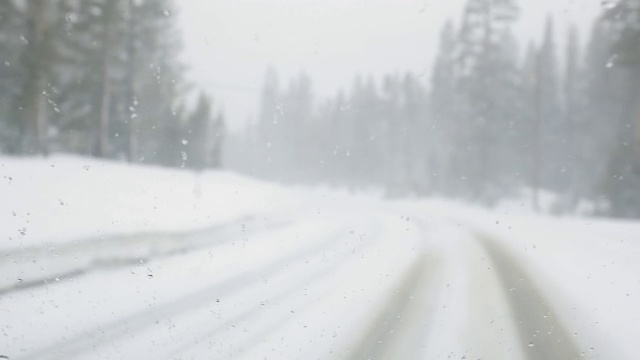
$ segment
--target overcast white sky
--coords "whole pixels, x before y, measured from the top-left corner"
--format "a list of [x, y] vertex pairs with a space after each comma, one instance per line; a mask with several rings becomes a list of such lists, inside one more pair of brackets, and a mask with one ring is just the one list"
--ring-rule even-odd
[[[460, 17], [465, 0], [213, 0], [179, 0], [179, 13], [185, 45], [185, 59], [190, 69], [190, 80], [213, 95], [218, 105], [223, 108], [231, 127], [235, 129], [241, 128], [248, 118], [257, 113], [260, 90], [266, 69], [270, 64], [276, 68], [283, 83], [303, 70], [313, 78], [314, 93], [320, 97], [332, 95], [341, 88], [348, 89], [356, 74], [379, 76], [387, 73], [411, 71], [421, 76], [427, 85], [441, 25], [448, 17], [457, 22]], [[600, 10], [601, 0], [521, 0], [521, 18], [515, 30], [524, 45], [529, 38], [541, 36], [545, 13], [552, 12], [556, 20], [558, 36], [563, 36], [569, 24], [573, 22], [586, 32], [593, 18]]]

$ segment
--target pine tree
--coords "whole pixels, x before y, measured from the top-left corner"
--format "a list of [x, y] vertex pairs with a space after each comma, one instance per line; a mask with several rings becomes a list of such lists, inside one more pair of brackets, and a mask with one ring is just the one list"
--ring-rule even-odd
[[[136, 75], [133, 82], [125, 85], [132, 90], [122, 92], [130, 97], [121, 101], [125, 104], [133, 104], [135, 113], [133, 118], [125, 112], [118, 123], [123, 127], [122, 131], [137, 139], [136, 157], [143, 157], [145, 161], [164, 164], [172, 164], [174, 156], [165, 152], [166, 142], [157, 139], [171, 139], [178, 142], [171, 145], [179, 148], [181, 140], [176, 138], [172, 133], [177, 128], [183, 127], [186, 121], [180, 110], [184, 108], [183, 97], [189, 89], [183, 78], [185, 68], [178, 58], [182, 48], [176, 22], [176, 4], [170, 0], [148, 0], [136, 2], [137, 6], [133, 9], [135, 17], [132, 40], [135, 49], [131, 59]], [[134, 120], [133, 125], [128, 119]]]
[[411, 72], [404, 75], [402, 82], [403, 99], [402, 106], [402, 117], [404, 122], [403, 129], [403, 154], [406, 177], [405, 187], [408, 192], [414, 194], [423, 194], [428, 191], [431, 185], [428, 178], [429, 166], [429, 157], [433, 150], [433, 143], [435, 139], [432, 135], [427, 123], [428, 118], [426, 114], [428, 96], [416, 77]]
[[464, 151], [467, 161], [463, 166], [465, 173], [463, 177], [467, 183], [472, 197], [490, 202], [494, 201], [499, 192], [503, 193], [507, 188], [504, 183], [508, 174], [508, 161], [499, 158], [505, 154], [510, 154], [504, 148], [507, 143], [504, 136], [509, 130], [510, 124], [515, 115], [514, 102], [510, 99], [517, 91], [515, 84], [516, 80], [516, 57], [517, 51], [510, 27], [517, 17], [519, 11], [514, 0], [469, 0], [465, 9], [459, 37], [457, 55], [460, 72], [459, 87], [464, 109], [457, 126], [465, 131], [458, 134], [466, 146]]
[[13, 0], [0, 1], [0, 151], [15, 152], [20, 152], [20, 145], [17, 140], [20, 136], [19, 131], [20, 127], [19, 108], [15, 105], [20, 97], [20, 93], [26, 76], [26, 70], [22, 61], [24, 50], [26, 46], [24, 37], [26, 26], [26, 14], [21, 11]]
[[180, 141], [184, 147], [186, 154], [185, 164], [190, 168], [197, 170], [201, 170], [212, 167], [217, 168], [221, 167], [222, 155], [222, 146], [225, 136], [225, 126], [223, 114], [219, 113], [214, 117], [212, 101], [207, 95], [201, 93], [195, 108], [188, 117], [188, 122], [186, 127], [183, 131], [183, 140]]
[[585, 54], [585, 101], [583, 110], [584, 114], [583, 118], [585, 133], [580, 145], [581, 151], [589, 162], [586, 172], [587, 176], [582, 179], [586, 188], [590, 190], [589, 196], [592, 200], [596, 200], [603, 195], [605, 184], [611, 181], [606, 164], [608, 160], [607, 154], [616, 142], [616, 124], [622, 116], [621, 107], [624, 96], [624, 76], [611, 62], [611, 48], [615, 36], [610, 25], [602, 21], [596, 21], [593, 26], [590, 39]]
[[457, 165], [461, 163], [463, 155], [461, 151], [464, 145], [460, 142], [461, 138], [457, 133], [460, 129], [455, 125], [459, 120], [460, 108], [457, 90], [458, 81], [455, 61], [456, 49], [455, 27], [451, 21], [447, 21], [441, 32], [438, 53], [432, 73], [431, 84], [431, 92], [432, 114], [434, 125], [434, 132], [433, 141], [439, 141], [433, 144], [431, 174], [434, 191], [450, 195], [459, 194], [461, 186], [460, 182], [463, 172]]
[[539, 206], [538, 194], [542, 187], [557, 190], [561, 189], [560, 180], [569, 159], [565, 159], [566, 130], [562, 125], [560, 107], [557, 54], [556, 50], [553, 18], [549, 15], [546, 21], [543, 40], [539, 50], [531, 50], [528, 67], [533, 67], [531, 89], [532, 113], [530, 117], [532, 130], [531, 151], [533, 161], [531, 183], [533, 194], [533, 208], [538, 210]]
[[136, 75], [140, 68], [140, 64], [138, 64], [138, 58], [140, 57], [139, 50], [141, 46], [137, 41], [140, 36], [137, 25], [139, 23], [137, 20], [139, 12], [138, 5], [134, 0], [127, 0], [126, 15], [126, 88], [124, 103], [126, 107], [125, 117], [126, 131], [126, 148], [127, 158], [129, 162], [135, 162], [137, 159], [139, 143], [138, 140], [138, 115], [136, 111], [138, 103], [137, 97], [138, 93]]
[[565, 125], [567, 137], [567, 147], [569, 180], [566, 192], [568, 199], [567, 205], [570, 210], [574, 210], [578, 202], [586, 191], [580, 182], [580, 178], [584, 176], [583, 168], [586, 166], [586, 159], [583, 158], [583, 152], [580, 151], [579, 145], [582, 141], [584, 130], [580, 120], [583, 115], [579, 110], [582, 106], [581, 99], [584, 95], [580, 80], [581, 76], [580, 53], [577, 27], [571, 26], [568, 34], [566, 54], [566, 61], [564, 81], [564, 103]]
[[111, 138], [110, 134], [113, 129], [113, 120], [119, 102], [117, 86], [124, 77], [122, 57], [123, 49], [123, 16], [121, 0], [90, 0], [82, 1], [72, 0], [66, 2], [69, 22], [68, 35], [62, 45], [61, 64], [62, 70], [61, 89], [65, 102], [61, 105], [65, 116], [59, 125], [64, 134], [62, 141], [72, 146], [71, 151], [105, 157], [112, 154]]
[[[175, 164], [174, 156], [166, 153], [167, 148], [174, 148], [178, 145], [166, 146], [161, 139], [176, 138], [171, 134], [163, 133], [178, 130], [185, 121], [177, 116], [185, 89], [182, 77], [184, 70], [178, 59], [180, 48], [173, 12], [173, 3], [169, 0], [84, 0], [65, 0], [68, 10], [68, 35], [62, 45], [63, 78], [61, 88], [65, 118], [60, 122], [65, 144], [72, 144], [72, 151], [114, 157], [127, 157], [129, 161], [138, 160], [157, 163]], [[169, 157], [163, 159], [161, 153]]]
[[519, 78], [520, 90], [518, 97], [518, 107], [520, 114], [520, 121], [515, 130], [517, 134], [515, 140], [519, 145], [515, 147], [521, 160], [515, 167], [518, 173], [522, 178], [521, 184], [531, 187], [533, 191], [532, 206], [534, 209], [538, 207], [538, 200], [537, 191], [540, 186], [540, 171], [539, 167], [540, 157], [540, 129], [538, 115], [539, 106], [538, 102], [539, 93], [538, 95], [539, 52], [538, 48], [533, 41], [530, 41], [525, 52], [524, 58], [520, 70], [520, 74]]
[[19, 62], [21, 54], [25, 46], [24, 42], [21, 38], [25, 34], [26, 22], [26, 15], [19, 10], [13, 0], [8, 0], [0, 2], [0, 98], [2, 102], [0, 106], [7, 106], [6, 101], [18, 95], [18, 90], [20, 86], [21, 67]]
[[51, 68], [51, 62], [53, 47], [51, 32], [51, 21], [50, 13], [53, 3], [47, 0], [32, 0], [27, 3], [26, 14], [26, 34], [25, 39], [26, 47], [23, 53], [23, 61], [25, 68], [25, 76], [21, 94], [22, 114], [21, 126], [22, 134], [22, 145], [23, 151], [30, 154], [41, 153], [48, 154], [48, 133], [49, 129], [47, 109], [47, 94]]
[[620, 81], [620, 94], [618, 108], [623, 112], [615, 119], [614, 142], [609, 158], [607, 175], [604, 189], [610, 203], [612, 214], [618, 216], [627, 216], [640, 217], [640, 161], [640, 16], [640, 0], [621, 0], [605, 13], [605, 18], [614, 35], [612, 45], [609, 50], [607, 66], [623, 77]]
[[611, 49], [611, 59], [617, 63], [632, 67], [640, 67], [640, 0], [619, 0], [612, 7], [605, 11], [603, 18], [615, 27], [615, 33], [616, 40]]
[[268, 177], [272, 177], [277, 173], [274, 168], [274, 161], [280, 161], [276, 152], [275, 144], [280, 142], [280, 138], [282, 122], [282, 102], [279, 81], [275, 68], [269, 67], [266, 73], [261, 98], [260, 109], [255, 138], [252, 145], [256, 150], [255, 167], [258, 174]]
[[[381, 109], [378, 92], [372, 77], [370, 75], [365, 79], [358, 75], [353, 82], [350, 96], [347, 123], [347, 140], [345, 148], [347, 149], [347, 159], [354, 188], [361, 185], [371, 185], [376, 183], [385, 176], [385, 164], [382, 160], [384, 155], [384, 144], [376, 140], [384, 130], [384, 121], [380, 114]], [[391, 120], [402, 121], [399, 117]]]
[[397, 74], [384, 76], [382, 87], [382, 111], [386, 125], [386, 146], [385, 157], [386, 167], [385, 187], [388, 195], [395, 196], [404, 190], [403, 186], [406, 181], [406, 167], [404, 163], [403, 152], [403, 144], [402, 138], [406, 133], [406, 128], [404, 128], [404, 120], [401, 113], [402, 89], [402, 85], [401, 80]]
[[189, 167], [199, 170], [206, 168], [210, 162], [209, 158], [210, 154], [210, 135], [212, 120], [212, 108], [210, 99], [206, 95], [201, 94], [195, 109], [189, 117], [187, 128], [187, 133], [183, 142], [188, 144], [187, 151], [188, 160], [187, 163]]
[[567, 171], [569, 160], [566, 156], [568, 152], [566, 146], [567, 140], [566, 128], [563, 124], [560, 105], [560, 87], [556, 44], [555, 39], [555, 31], [553, 19], [549, 16], [546, 22], [544, 37], [540, 50], [538, 61], [537, 84], [540, 97], [538, 106], [540, 106], [540, 144], [541, 148], [540, 181], [542, 186], [557, 191], [563, 190], [567, 184]]
[[347, 129], [349, 113], [349, 105], [344, 93], [341, 90], [327, 106], [326, 112], [321, 112], [320, 117], [325, 120], [327, 127], [327, 133], [329, 137], [327, 141], [329, 147], [327, 150], [332, 160], [333, 165], [332, 169], [333, 173], [332, 180], [336, 183], [346, 183], [349, 177], [350, 167], [350, 157], [346, 155], [348, 151], [347, 147], [349, 142]]
[[210, 154], [209, 165], [213, 168], [221, 168], [223, 165], [223, 153], [224, 143], [227, 136], [227, 131], [225, 119], [223, 113], [219, 112], [214, 118], [213, 123], [210, 134], [210, 139], [211, 145], [209, 150]]
[[[314, 135], [309, 131], [313, 122], [313, 97], [311, 80], [306, 74], [302, 73], [291, 81], [287, 90], [283, 96], [283, 111], [280, 142], [276, 144], [280, 152], [280, 156], [289, 172], [287, 178], [299, 180], [305, 178], [307, 173], [311, 170], [310, 151], [313, 147], [309, 146], [313, 141]], [[286, 173], [282, 173], [278, 176], [281, 176]], [[292, 149], [297, 149], [297, 151], [292, 151]]]

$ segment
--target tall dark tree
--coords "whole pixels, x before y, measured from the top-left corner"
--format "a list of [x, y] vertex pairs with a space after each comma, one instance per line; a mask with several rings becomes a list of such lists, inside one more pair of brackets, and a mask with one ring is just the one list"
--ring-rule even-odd
[[616, 40], [613, 44], [611, 50], [612, 60], [615, 60], [618, 64], [622, 64], [633, 67], [640, 67], [640, 0], [618, 0], [612, 7], [605, 11], [604, 15], [604, 19], [613, 27], [616, 34]]
[[[7, 0], [0, 3], [0, 150], [32, 154], [60, 151], [177, 166], [185, 163], [186, 150], [182, 144], [193, 121], [189, 117], [185, 98], [189, 88], [184, 80], [184, 67], [178, 59], [181, 48], [175, 13], [175, 2], [169, 0]], [[224, 135], [223, 117], [209, 114], [209, 122], [215, 121], [219, 139]], [[211, 142], [206, 162], [196, 155], [193, 160], [210, 166], [212, 153], [221, 153], [221, 149], [214, 150]]]
[[185, 66], [179, 61], [179, 55], [182, 49], [181, 41], [177, 27], [177, 15], [176, 2], [169, 0], [146, 0], [135, 2], [138, 6], [134, 8], [135, 19], [132, 37], [135, 50], [131, 58], [137, 75], [128, 86], [132, 91], [122, 91], [130, 97], [121, 101], [126, 104], [133, 104], [135, 110], [134, 123], [130, 122], [131, 117], [125, 113], [119, 122], [125, 133], [129, 133], [137, 139], [136, 157], [143, 157], [145, 161], [171, 165], [173, 155], [166, 155], [170, 158], [164, 158], [160, 154], [165, 153], [164, 144], [156, 139], [172, 139], [174, 128], [184, 126], [185, 119], [181, 115], [184, 95], [190, 90], [184, 79]]
[[350, 176], [352, 182], [351, 186], [368, 185], [375, 183], [391, 171], [388, 163], [384, 161], [386, 153], [384, 144], [380, 139], [380, 134], [384, 129], [401, 128], [403, 120], [400, 116], [383, 118], [384, 110], [380, 103], [378, 91], [372, 77], [365, 77], [357, 76], [353, 82], [348, 102], [348, 108], [345, 119], [345, 131], [348, 139], [344, 144], [346, 160], [349, 164]]
[[69, 24], [68, 35], [62, 45], [61, 64], [61, 71], [64, 76], [61, 80], [61, 86], [64, 102], [61, 106], [65, 117], [60, 120], [59, 127], [63, 134], [62, 141], [70, 146], [72, 151], [104, 157], [112, 154], [112, 150], [110, 133], [113, 127], [113, 120], [119, 102], [117, 86], [124, 77], [122, 60], [124, 20], [120, 0], [98, 0], [76, 1], [68, 0], [67, 16]]
[[613, 66], [611, 48], [614, 38], [614, 33], [610, 25], [602, 21], [598, 21], [594, 23], [589, 42], [585, 54], [585, 101], [583, 109], [584, 115], [581, 120], [584, 124], [585, 132], [580, 145], [581, 151], [589, 162], [588, 166], [584, 168], [587, 175], [581, 180], [589, 191], [588, 197], [593, 200], [597, 200], [602, 196], [606, 196], [604, 189], [611, 180], [611, 176], [607, 169], [608, 154], [616, 142], [616, 132], [617, 124], [622, 116], [621, 100], [624, 96], [623, 85], [625, 80], [619, 69]]
[[518, 135], [515, 140], [521, 145], [516, 147], [521, 157], [520, 166], [516, 166], [517, 170], [523, 179], [522, 183], [532, 189], [532, 206], [534, 209], [538, 208], [538, 193], [540, 186], [540, 145], [541, 139], [539, 105], [539, 81], [538, 77], [539, 69], [539, 50], [533, 41], [530, 41], [526, 49], [519, 76], [520, 90], [518, 98], [518, 108], [520, 112], [520, 121], [519, 126], [515, 129]]
[[553, 20], [549, 15], [546, 20], [542, 44], [538, 49], [530, 48], [526, 61], [528, 62], [525, 66], [530, 68], [532, 75], [530, 97], [532, 113], [529, 118], [531, 122], [530, 130], [532, 135], [531, 144], [531, 172], [532, 206], [535, 210], [539, 210], [539, 194], [542, 187], [550, 188], [552, 184], [548, 179], [556, 179], [559, 175], [554, 173], [555, 167], [558, 163], [555, 158], [561, 154], [559, 146], [561, 135], [558, 131], [559, 123], [558, 73], [554, 35], [554, 27]]
[[112, 157], [124, 157], [133, 160], [173, 165], [175, 160], [163, 159], [161, 153], [173, 158], [166, 153], [168, 147], [160, 144], [158, 139], [168, 140], [173, 135], [165, 134], [180, 127], [185, 120], [177, 117], [185, 89], [182, 77], [183, 68], [177, 58], [181, 49], [175, 25], [174, 4], [169, 0], [90, 0], [84, 1], [66, 0], [69, 11], [68, 15], [69, 35], [63, 45], [63, 79], [61, 87], [65, 100], [62, 105], [65, 116], [60, 123], [64, 143], [72, 146], [72, 151]]
[[20, 96], [26, 74], [26, 70], [22, 61], [24, 51], [26, 47], [24, 34], [26, 33], [27, 19], [26, 14], [19, 9], [13, 0], [0, 1], [0, 151], [19, 152], [21, 144], [18, 143], [20, 126], [19, 107], [15, 105]]
[[640, 0], [622, 0], [617, 3], [604, 14], [605, 21], [611, 28], [614, 36], [607, 63], [608, 67], [622, 75], [618, 108], [622, 110], [622, 114], [618, 117], [614, 134], [614, 142], [610, 156], [605, 186], [605, 192], [611, 204], [611, 210], [614, 215], [640, 217], [640, 181]]
[[568, 154], [566, 146], [567, 133], [561, 117], [559, 72], [557, 48], [555, 38], [555, 30], [553, 18], [549, 16], [546, 21], [544, 36], [539, 52], [536, 79], [540, 98], [537, 106], [539, 106], [540, 138], [540, 183], [546, 188], [558, 191], [566, 187], [568, 160], [566, 156]]
[[434, 152], [435, 140], [432, 133], [433, 129], [428, 123], [429, 117], [427, 112], [428, 106], [428, 96], [415, 75], [408, 73], [403, 76], [402, 83], [402, 88], [403, 96], [401, 116], [403, 120], [402, 129], [404, 143], [402, 157], [405, 161], [405, 168], [407, 191], [413, 194], [423, 194], [429, 191], [432, 185], [429, 175], [431, 171], [431, 154]]
[[460, 105], [460, 100], [458, 96], [458, 76], [456, 60], [456, 32], [452, 21], [447, 21], [441, 32], [438, 53], [432, 73], [431, 86], [431, 95], [433, 130], [432, 142], [434, 142], [430, 172], [434, 191], [451, 195], [460, 194], [462, 185], [461, 181], [464, 171], [460, 168], [464, 158], [464, 146], [458, 133], [461, 129], [456, 126], [461, 116]]
[[[309, 153], [310, 145], [314, 135], [310, 132], [313, 119], [313, 96], [311, 80], [306, 74], [301, 73], [289, 83], [288, 90], [283, 94], [282, 123], [280, 127], [280, 137], [274, 145], [286, 167], [290, 167], [289, 178], [298, 179], [305, 178], [315, 164], [311, 163]], [[305, 151], [292, 151], [292, 149], [305, 149]]]
[[580, 81], [582, 70], [580, 60], [580, 54], [578, 34], [576, 26], [571, 26], [568, 33], [565, 63], [565, 71], [563, 88], [565, 128], [567, 139], [568, 179], [567, 186], [565, 191], [567, 195], [567, 205], [570, 211], [575, 209], [579, 200], [586, 191], [580, 180], [585, 174], [581, 171], [586, 165], [585, 160], [579, 146], [582, 141], [584, 134], [584, 127], [580, 119], [583, 115], [580, 111], [582, 107], [582, 97], [584, 97], [582, 82]]
[[256, 150], [255, 169], [259, 175], [271, 177], [275, 175], [274, 161], [280, 161], [276, 158], [279, 156], [274, 145], [281, 142], [282, 112], [282, 103], [279, 80], [276, 70], [270, 66], [266, 73], [262, 93], [258, 119], [254, 136], [252, 140], [253, 146]]
[[209, 161], [209, 166], [213, 168], [219, 168], [223, 167], [223, 152], [225, 141], [227, 137], [227, 128], [224, 115], [221, 111], [214, 117], [212, 126], [210, 132], [210, 142], [211, 144], [209, 150], [210, 154]]
[[99, 87], [98, 112], [96, 131], [96, 136], [97, 140], [94, 155], [101, 157], [107, 156], [109, 151], [108, 147], [109, 141], [109, 125], [111, 118], [112, 94], [113, 90], [112, 81], [112, 67], [110, 57], [114, 54], [116, 47], [116, 38], [115, 29], [119, 20], [118, 0], [104, 0], [102, 7], [100, 22], [101, 22], [101, 29], [100, 70], [100, 83]]
[[515, 1], [505, 0], [469, 0], [465, 8], [458, 43], [458, 56], [460, 67], [460, 92], [464, 99], [466, 113], [462, 116], [458, 125], [466, 131], [464, 143], [467, 144], [465, 156], [468, 160], [463, 177], [467, 181], [471, 197], [492, 202], [499, 192], [503, 192], [508, 170], [501, 165], [508, 163], [499, 158], [504, 152], [505, 139], [502, 134], [506, 134], [515, 115], [510, 98], [517, 92], [515, 88], [517, 71], [516, 60], [517, 49], [510, 29], [519, 14]]
[[214, 116], [212, 100], [207, 96], [201, 93], [195, 108], [189, 117], [182, 142], [187, 154], [185, 162], [189, 167], [198, 170], [202, 170], [206, 168], [221, 166], [222, 145], [225, 137], [225, 128], [224, 119], [221, 113]]
[[129, 162], [134, 162], [137, 160], [138, 148], [138, 139], [139, 133], [137, 124], [138, 116], [137, 111], [138, 101], [137, 97], [138, 91], [138, 81], [136, 81], [136, 75], [141, 67], [137, 60], [140, 56], [139, 49], [142, 45], [138, 43], [140, 35], [137, 26], [137, 19], [139, 15], [138, 5], [135, 0], [127, 0], [126, 22], [127, 20], [126, 31], [126, 81], [125, 104], [127, 108], [125, 114], [126, 118], [125, 123], [127, 125], [126, 134], [126, 148], [127, 158]]
[[32, 0], [27, 3], [26, 18], [26, 34], [24, 38], [26, 45], [23, 55], [23, 59], [25, 66], [25, 75], [21, 96], [22, 112], [22, 127], [23, 151], [31, 154], [48, 152], [48, 129], [47, 104], [46, 96], [50, 73], [50, 61], [52, 48], [51, 35], [51, 20], [49, 14], [51, 2], [47, 0]]

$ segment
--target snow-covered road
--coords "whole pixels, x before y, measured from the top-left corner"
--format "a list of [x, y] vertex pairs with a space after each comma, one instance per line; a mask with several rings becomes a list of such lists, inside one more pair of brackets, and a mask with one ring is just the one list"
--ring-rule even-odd
[[161, 230], [70, 241], [41, 242], [21, 248], [6, 247], [0, 255], [0, 357], [15, 359], [313, 359], [351, 358], [360, 359], [634, 359], [639, 357], [640, 311], [636, 305], [640, 294], [640, 226], [635, 223], [555, 218], [481, 210], [441, 201], [387, 201], [371, 196], [353, 196], [327, 191], [292, 189], [279, 191], [283, 206], [236, 212], [240, 215], [196, 230]]
[[[583, 341], [599, 334], [580, 337], [569, 317], [557, 315], [562, 310], [554, 295], [544, 289], [546, 278], [525, 268], [507, 244], [469, 227], [461, 226], [448, 215], [399, 213], [380, 204], [353, 203], [310, 211], [303, 209], [276, 219], [252, 220], [170, 237], [139, 237], [129, 244], [125, 238], [112, 241], [113, 251], [104, 248], [104, 243], [80, 244], [60, 252], [69, 266], [61, 273], [41, 274], [46, 281], [32, 280], [29, 287], [13, 284], [3, 287], [0, 303], [3, 335], [0, 348], [13, 359], [130, 358], [162, 359], [213, 358], [377, 358], [390, 359], [429, 358], [516, 358], [549, 359], [596, 358], [604, 354]], [[16, 265], [3, 260], [2, 273]], [[50, 256], [39, 260], [32, 254], [32, 265], [47, 261]]]

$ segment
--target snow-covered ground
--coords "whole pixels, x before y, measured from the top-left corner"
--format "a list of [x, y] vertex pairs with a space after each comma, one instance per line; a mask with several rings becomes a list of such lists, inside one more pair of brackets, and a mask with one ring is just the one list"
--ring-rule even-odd
[[265, 358], [421, 358], [488, 359], [546, 358], [639, 359], [637, 340], [640, 329], [640, 223], [540, 216], [505, 207], [489, 211], [443, 200], [386, 201], [377, 196], [353, 195], [325, 189], [286, 188], [223, 172], [208, 172], [197, 176], [193, 172], [127, 165], [66, 156], [43, 159], [0, 158], [0, 356], [13, 359], [132, 358], [140, 359]]
[[283, 189], [224, 172], [211, 172], [199, 175], [194, 172], [152, 167], [131, 167], [125, 164], [68, 156], [56, 156], [49, 158], [0, 158], [0, 235], [0, 250], [26, 248], [46, 243], [50, 245], [118, 235], [147, 232], [191, 230], [262, 213], [267, 213], [284, 205], [277, 202], [287, 198], [280, 194]]

